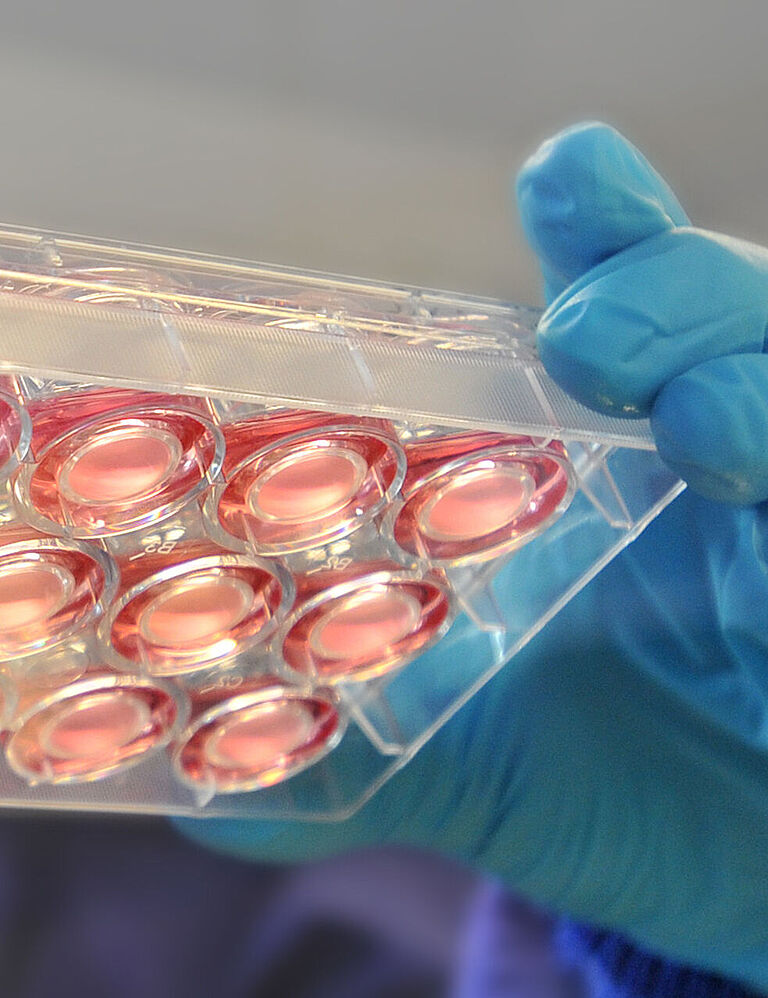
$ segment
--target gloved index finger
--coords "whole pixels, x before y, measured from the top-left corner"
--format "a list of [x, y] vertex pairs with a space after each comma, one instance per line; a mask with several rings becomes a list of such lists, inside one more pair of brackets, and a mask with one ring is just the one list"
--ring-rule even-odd
[[568, 393], [589, 407], [608, 414], [638, 417], [649, 416], [658, 393], [672, 380], [704, 362], [729, 355], [763, 352], [768, 316], [768, 253], [737, 240], [696, 229], [676, 228], [643, 241], [611, 257], [574, 282], [543, 314], [537, 330], [538, 352], [548, 372]]
[[608, 125], [590, 122], [576, 125], [549, 139], [526, 162], [517, 175], [516, 193], [521, 222], [529, 242], [539, 258], [544, 277], [547, 302], [551, 301], [582, 274], [614, 254], [663, 231], [690, 224], [688, 217], [671, 189], [640, 152], [619, 133]]

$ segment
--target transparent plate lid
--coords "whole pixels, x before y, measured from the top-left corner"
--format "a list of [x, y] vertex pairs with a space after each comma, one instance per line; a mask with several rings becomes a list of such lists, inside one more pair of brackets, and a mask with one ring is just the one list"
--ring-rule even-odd
[[148, 813], [341, 819], [358, 808], [683, 489], [655, 452], [648, 422], [599, 416], [572, 400], [549, 379], [534, 350], [539, 311], [498, 301], [3, 226], [0, 230], [0, 567], [0, 715], [4, 761], [0, 761], [0, 805]]

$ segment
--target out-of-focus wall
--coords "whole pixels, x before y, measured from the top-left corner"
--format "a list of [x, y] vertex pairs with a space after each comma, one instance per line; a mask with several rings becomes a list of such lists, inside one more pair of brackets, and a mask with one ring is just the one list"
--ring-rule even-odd
[[583, 117], [599, 117], [616, 124], [648, 152], [677, 188], [697, 223], [768, 242], [768, 75], [764, 55], [768, 7], [763, 1], [667, 0], [514, 3], [510, 0], [392, 0], [374, 4], [352, 0], [190, 3], [137, 0], [119, 6], [90, 0], [19, 5], [2, 10], [0, 42], [0, 218], [10, 221], [527, 300], [538, 297], [538, 281], [507, 204], [508, 172], [551, 130]]

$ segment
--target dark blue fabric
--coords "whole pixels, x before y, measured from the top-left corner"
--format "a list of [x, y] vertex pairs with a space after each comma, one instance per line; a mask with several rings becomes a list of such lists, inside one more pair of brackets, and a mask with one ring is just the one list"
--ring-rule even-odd
[[[375, 865], [363, 857], [295, 870], [260, 867], [219, 857], [180, 839], [166, 823], [131, 820], [121, 822], [59, 818], [47, 820], [5, 817], [0, 822], [0, 994], [5, 998], [283, 998], [437, 998], [446, 994], [451, 970], [452, 941], [460, 919], [469, 877], [458, 872], [446, 879], [443, 865], [429, 860], [399, 860], [382, 853]], [[383, 889], [404, 862], [403, 874], [413, 886], [400, 911], [393, 911], [394, 891]], [[431, 921], [431, 931], [424, 931], [418, 923]]]
[[516, 898], [496, 881], [480, 881], [467, 922], [451, 998], [758, 998], [755, 993], [721, 977], [700, 972], [647, 953], [619, 935], [579, 925], [568, 920], [553, 918]]
[[638, 998], [737, 998], [757, 998], [757, 994], [719, 976], [702, 973], [688, 967], [679, 966], [647, 953], [614, 934], [563, 922], [561, 929], [561, 945], [564, 950], [576, 953], [583, 962], [585, 954], [592, 954], [619, 993]]
[[367, 998], [697, 998], [745, 998], [746, 993], [726, 983], [681, 970], [629, 947], [625, 941], [555, 920], [510, 894], [498, 883], [474, 877], [459, 867], [423, 853], [403, 850], [378, 850], [296, 868], [262, 866], [221, 857], [180, 838], [163, 822], [5, 816], [0, 822], [0, 994], [5, 998]]

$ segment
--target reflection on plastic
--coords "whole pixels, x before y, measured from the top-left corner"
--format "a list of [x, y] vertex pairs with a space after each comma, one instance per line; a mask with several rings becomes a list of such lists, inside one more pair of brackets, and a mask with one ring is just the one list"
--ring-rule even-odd
[[408, 551], [438, 563], [465, 564], [501, 556], [519, 547], [543, 531], [567, 508], [575, 488], [574, 476], [564, 448], [559, 442], [481, 434], [462, 434], [414, 443], [407, 448], [408, 470], [403, 488], [404, 503], [394, 522], [394, 536], [400, 546]]
[[415, 570], [408, 571], [390, 562], [356, 564], [346, 569], [308, 575], [298, 580], [296, 606], [283, 634], [282, 654], [286, 663], [295, 673], [330, 684], [345, 681], [362, 681], [383, 675], [403, 666], [441, 637], [451, 623], [452, 609], [448, 588], [440, 576]]
[[227, 454], [224, 464], [225, 485], [214, 493], [208, 513], [228, 535], [243, 541], [260, 553], [283, 555], [320, 545], [353, 533], [380, 513], [401, 486], [405, 470], [405, 460], [393, 426], [384, 421], [356, 419], [290, 411], [282, 412], [224, 426]]
[[186, 713], [182, 694], [169, 687], [137, 677], [122, 676], [94, 669], [93, 674], [44, 697], [14, 721], [6, 749], [7, 762], [15, 772], [30, 783], [60, 783], [96, 780], [136, 764], [149, 754], [167, 745], [184, 720]]
[[547, 380], [533, 349], [536, 312], [515, 306], [424, 291], [35, 233], [0, 228], [0, 311], [6, 336], [0, 387], [0, 717], [9, 771], [0, 769], [0, 802], [192, 813], [202, 807], [219, 816], [343, 817], [394, 773], [507, 658], [672, 498], [679, 486], [649, 449], [649, 429], [584, 412]]
[[316, 763], [332, 749], [343, 733], [343, 722], [335, 698], [327, 691], [293, 687], [266, 677], [250, 684], [250, 690], [232, 696], [218, 695], [193, 698], [193, 719], [188, 729], [182, 734], [174, 753], [174, 766], [181, 780], [202, 793], [236, 793], [277, 784]]

